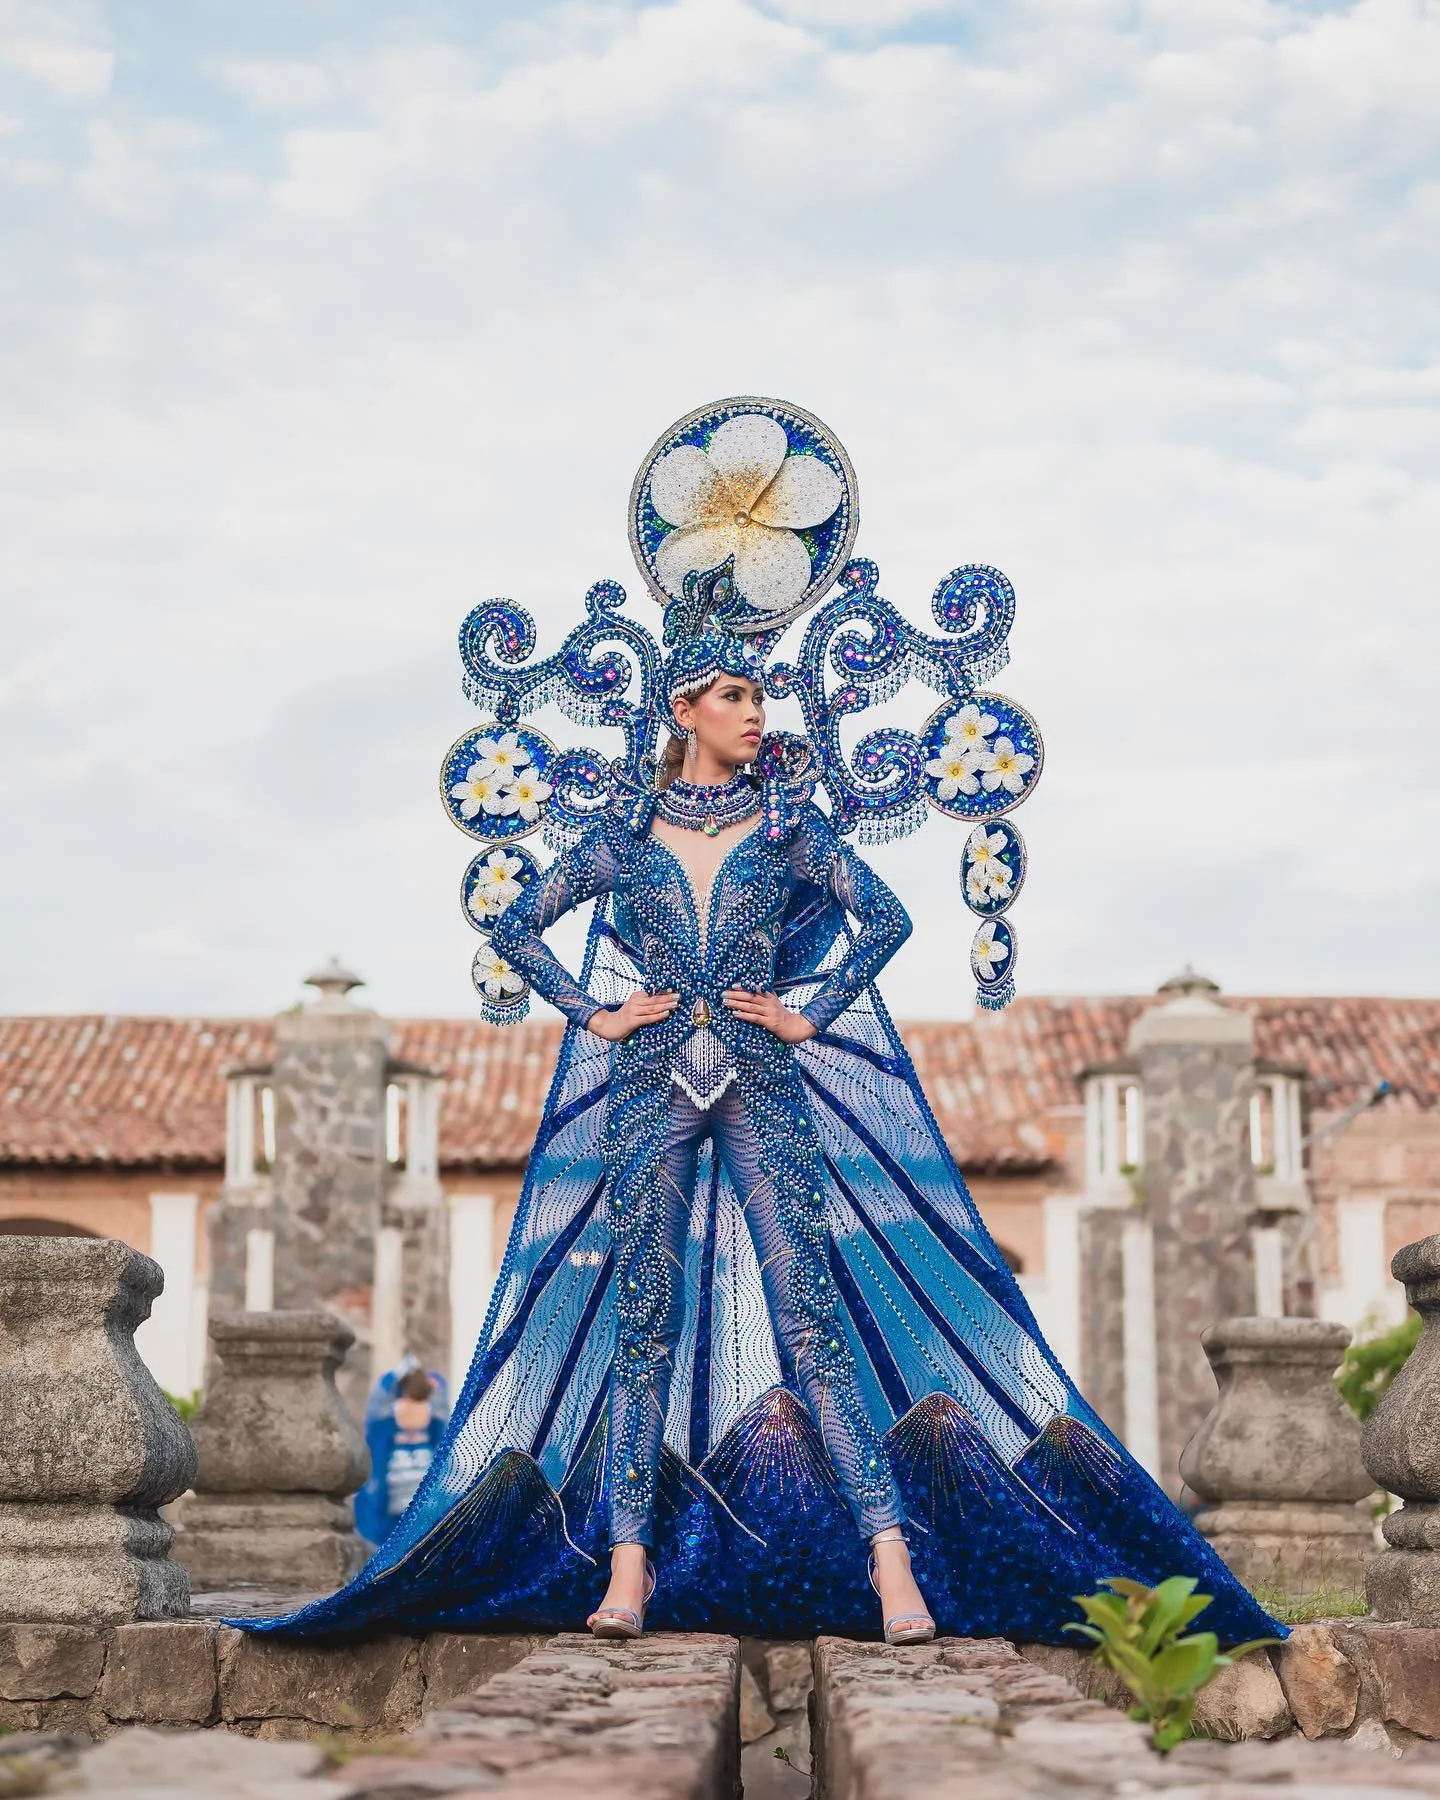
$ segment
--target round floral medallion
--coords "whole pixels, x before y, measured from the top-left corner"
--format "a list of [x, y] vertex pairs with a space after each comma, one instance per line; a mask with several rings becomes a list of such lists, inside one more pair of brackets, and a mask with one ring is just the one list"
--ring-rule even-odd
[[929, 803], [940, 813], [963, 820], [993, 818], [1009, 812], [1024, 800], [1040, 776], [1044, 749], [1037, 725], [1029, 713], [1005, 696], [982, 692], [966, 703], [951, 702], [932, 713], [921, 734], [924, 790]]
[[492, 1023], [503, 1024], [524, 1016], [528, 1009], [529, 985], [523, 976], [497, 951], [488, 936], [476, 952], [471, 965], [472, 983], [482, 1002], [482, 1017]]
[[1023, 841], [1016, 829], [1005, 820], [981, 821], [973, 828], [963, 848], [960, 873], [966, 906], [981, 916], [994, 917], [1006, 912], [1017, 896], [1024, 881], [1027, 863]]
[[703, 407], [679, 420], [653, 445], [635, 477], [630, 502], [630, 544], [648, 587], [663, 604], [680, 597], [687, 573], [714, 569], [732, 557], [736, 607], [724, 622], [740, 633], [771, 630], [800, 614], [829, 590], [849, 555], [858, 525], [857, 489], [853, 468], [840, 440], [815, 416], [779, 400], [740, 396]]
[[501, 845], [482, 850], [467, 866], [461, 882], [461, 903], [466, 922], [478, 931], [488, 932], [502, 914], [540, 873], [540, 866], [533, 856], [520, 845]]
[[442, 801], [454, 823], [470, 837], [489, 843], [507, 842], [526, 836], [539, 827], [553, 793], [552, 775], [557, 755], [556, 747], [541, 733], [522, 725], [506, 726], [492, 723], [470, 730], [452, 745], [442, 765], [440, 784]]
[[1005, 919], [997, 918], [983, 922], [971, 943], [970, 963], [982, 1003], [987, 995], [998, 995], [1003, 991], [1013, 991], [1013, 975], [1016, 956], [1016, 947], [1013, 928]]

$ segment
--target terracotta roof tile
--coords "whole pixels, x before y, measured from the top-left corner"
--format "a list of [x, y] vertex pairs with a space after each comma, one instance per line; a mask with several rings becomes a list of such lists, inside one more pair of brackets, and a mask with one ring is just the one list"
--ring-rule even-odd
[[[224, 1160], [225, 1069], [269, 1061], [272, 1039], [269, 1021], [71, 1016], [0, 1019], [0, 1163], [217, 1168]], [[1081, 1067], [1124, 1055], [1130, 1023], [1146, 1003], [1141, 998], [1026, 998], [1005, 1011], [962, 1022], [913, 1024], [902, 1028], [943, 1132], [962, 1165], [973, 1171], [1039, 1170], [1064, 1152], [1060, 1118], [1079, 1104], [1075, 1078]], [[1440, 999], [1235, 998], [1256, 1019], [1257, 1051], [1264, 1059], [1308, 1067], [1315, 1110], [1330, 1111], [1361, 1097], [1383, 1077], [1398, 1090], [1389, 1105], [1424, 1111], [1440, 1107]], [[560, 1044], [560, 1023], [537, 1021], [503, 1031], [472, 1020], [393, 1021], [392, 1049], [398, 1057], [442, 1072], [441, 1161], [444, 1168], [492, 1168], [524, 1165]]]

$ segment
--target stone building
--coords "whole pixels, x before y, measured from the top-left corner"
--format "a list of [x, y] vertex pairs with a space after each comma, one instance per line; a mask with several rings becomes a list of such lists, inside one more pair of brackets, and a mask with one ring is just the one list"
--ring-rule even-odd
[[[1004, 1013], [902, 1028], [943, 1131], [1056, 1350], [1143, 1461], [1163, 1472], [1211, 1386], [1194, 1334], [1221, 1310], [1315, 1313], [1361, 1328], [1399, 1317], [1404, 1299], [1387, 1268], [1396, 1247], [1440, 1228], [1440, 1000], [1239, 999], [1187, 975], [1150, 998], [1023, 998]], [[408, 1348], [459, 1375], [481, 1326], [561, 1037], [558, 1022], [538, 1020], [503, 1032], [471, 1020], [385, 1021], [355, 1001], [356, 978], [333, 966], [312, 979], [314, 998], [270, 1021], [71, 1017], [0, 1019], [0, 1230], [78, 1231], [119, 1237], [162, 1261], [168, 1287], [140, 1339], [151, 1368], [173, 1393], [200, 1386], [208, 1307], [326, 1305], [357, 1332], [349, 1398]]]

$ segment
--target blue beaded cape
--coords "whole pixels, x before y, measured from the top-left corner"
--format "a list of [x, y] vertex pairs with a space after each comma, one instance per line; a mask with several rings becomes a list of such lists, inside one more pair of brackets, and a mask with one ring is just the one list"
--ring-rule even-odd
[[[756, 833], [717, 881], [711, 919], [732, 907], [755, 927], [754, 899], [808, 835], [799, 875], [787, 877], [768, 964], [775, 988], [824, 1027], [792, 1052], [754, 1055], [746, 1100], [771, 1156], [819, 1182], [835, 1320], [853, 1354], [872, 1427], [882, 1434], [909, 1513], [915, 1572], [941, 1632], [1060, 1642], [1074, 1599], [1113, 1575], [1152, 1583], [1183, 1572], [1216, 1598], [1204, 1620], [1226, 1643], [1280, 1630], [1092, 1411], [1056, 1361], [966, 1188], [871, 976], [896, 939], [885, 890], [807, 799], [792, 798], [778, 833]], [[607, 1391], [615, 1345], [613, 1190], [643, 1187], [650, 1137], [623, 1127], [629, 1109], [664, 1108], [668, 1041], [623, 1055], [573, 1022], [567, 1028], [489, 1315], [442, 1446], [410, 1509], [365, 1569], [347, 1587], [283, 1619], [239, 1621], [246, 1629], [314, 1636], [370, 1628], [490, 1630], [578, 1629], [606, 1586]], [[672, 1383], [656, 1509], [654, 1626], [783, 1638], [826, 1632], [874, 1635], [879, 1617], [859, 1541], [816, 1426], [783, 1381], [758, 1272], [737, 1197], [707, 1150], [696, 1172], [684, 1279], [687, 1323]], [[613, 805], [495, 930], [531, 980], [576, 1015], [623, 998], [659, 958], [667, 981], [686, 980], [684, 896], [647, 857], [649, 808]], [[597, 895], [578, 985], [525, 949], [537, 927]], [[753, 977], [754, 929], [712, 975]]]

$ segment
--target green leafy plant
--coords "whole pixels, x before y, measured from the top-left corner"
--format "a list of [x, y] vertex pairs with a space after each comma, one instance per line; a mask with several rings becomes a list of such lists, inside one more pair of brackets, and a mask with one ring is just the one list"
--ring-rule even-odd
[[1412, 1311], [1403, 1322], [1387, 1330], [1352, 1343], [1346, 1350], [1335, 1379], [1339, 1392], [1360, 1420], [1366, 1420], [1415, 1347], [1421, 1331], [1421, 1317]]
[[1110, 1578], [1101, 1585], [1110, 1591], [1074, 1597], [1087, 1622], [1066, 1624], [1065, 1629], [1086, 1637], [1095, 1644], [1094, 1658], [1119, 1676], [1135, 1698], [1129, 1717], [1150, 1724], [1156, 1749], [1166, 1752], [1192, 1733], [1192, 1715], [1197, 1694], [1216, 1673], [1255, 1649], [1280, 1640], [1269, 1638], [1252, 1640], [1223, 1653], [1213, 1632], [1186, 1633], [1186, 1628], [1211, 1602], [1212, 1596], [1195, 1593], [1196, 1578], [1175, 1576], [1152, 1589], [1126, 1578]]
[[201, 1397], [197, 1391], [188, 1396], [179, 1396], [162, 1389], [165, 1397], [183, 1421], [188, 1423], [198, 1409]]

